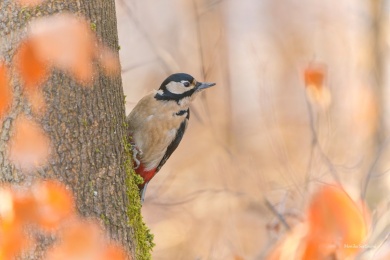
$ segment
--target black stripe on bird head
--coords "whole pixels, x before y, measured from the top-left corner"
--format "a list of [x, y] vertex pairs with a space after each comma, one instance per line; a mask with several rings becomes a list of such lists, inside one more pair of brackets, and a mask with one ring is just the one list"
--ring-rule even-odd
[[163, 88], [171, 82], [179, 82], [186, 81], [190, 83], [191, 83], [195, 80], [194, 79], [191, 75], [184, 73], [176, 73], [171, 75], [163, 81], [159, 89], [165, 89]]
[[158, 100], [163, 100], [167, 101], [172, 100], [178, 102], [184, 98], [192, 96], [195, 93], [215, 85], [215, 83], [207, 83], [197, 82], [191, 75], [183, 73], [177, 73], [173, 74], [163, 81], [155, 97]]
[[162, 83], [155, 97], [158, 100], [164, 100], [168, 101], [171, 100], [179, 102], [183, 98], [191, 96], [196, 90], [196, 81], [191, 75], [183, 73], [177, 73], [171, 75], [166, 79]]

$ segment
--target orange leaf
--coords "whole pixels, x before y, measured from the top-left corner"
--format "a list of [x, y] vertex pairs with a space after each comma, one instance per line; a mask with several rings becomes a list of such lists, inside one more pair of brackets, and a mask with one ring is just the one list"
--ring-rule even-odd
[[17, 0], [16, 2], [21, 5], [24, 6], [35, 6], [40, 4], [45, 0]]
[[22, 191], [16, 192], [14, 190], [13, 194], [14, 204], [14, 208], [15, 220], [21, 223], [21, 224], [25, 224], [35, 222], [36, 218], [36, 213], [37, 205], [35, 200], [32, 196], [31, 192], [27, 191], [20, 192]]
[[25, 170], [29, 170], [43, 165], [45, 162], [49, 154], [50, 141], [40, 126], [40, 125], [22, 115], [17, 118], [14, 122], [14, 127], [13, 134], [11, 137], [9, 151], [9, 159], [18, 167]]
[[8, 81], [7, 73], [7, 69], [4, 63], [0, 62], [0, 118], [6, 113], [8, 108], [10, 107], [12, 99], [12, 93], [9, 86]]
[[100, 235], [100, 231], [99, 226], [94, 222], [90, 222], [79, 220], [77, 220], [72, 222], [68, 226], [64, 227], [64, 230], [60, 234], [60, 239], [61, 243], [56, 246], [49, 251], [46, 259], [50, 260], [83, 259], [97, 259], [100, 254], [103, 247], [103, 239]]
[[118, 55], [112, 51], [112, 50], [105, 46], [100, 46], [99, 50], [98, 48], [98, 52], [100, 55], [99, 60], [102, 67], [106, 75], [116, 75], [120, 74], [120, 64]]
[[0, 259], [12, 259], [24, 249], [29, 245], [29, 241], [27, 237], [23, 233], [23, 222], [18, 214], [20, 213], [18, 207], [15, 202], [15, 193], [8, 187], [4, 188], [4, 187], [0, 189]]
[[96, 50], [96, 39], [89, 26], [86, 20], [71, 14], [61, 13], [63, 14], [54, 15], [49, 17], [39, 18], [33, 21], [30, 25], [29, 32], [29, 36], [33, 44], [38, 57], [42, 60], [46, 60], [57, 68], [67, 71], [80, 83], [88, 84], [92, 82], [93, 70], [93, 60]]
[[326, 68], [324, 64], [317, 63], [313, 63], [308, 66], [304, 71], [304, 80], [306, 87], [314, 87], [321, 88], [324, 84], [325, 74]]
[[12, 259], [20, 253], [23, 249], [27, 249], [30, 243], [29, 238], [24, 235], [23, 231], [22, 226], [15, 223], [7, 223], [3, 221], [0, 221], [0, 259]]
[[48, 70], [48, 66], [43, 60], [38, 57], [35, 49], [31, 40], [27, 40], [22, 42], [17, 51], [14, 62], [21, 76], [25, 86], [27, 90], [31, 89], [35, 89], [39, 87], [47, 78], [49, 74]]
[[100, 260], [124, 260], [128, 259], [124, 250], [120, 247], [118, 245], [110, 244], [104, 250], [99, 259]]
[[0, 190], [0, 220], [3, 222], [14, 222], [15, 217], [14, 206], [13, 194], [10, 188], [4, 188], [3, 186]]
[[313, 197], [308, 210], [308, 220], [309, 228], [306, 247], [303, 259], [320, 259], [325, 256], [335, 254], [339, 255], [342, 259], [357, 253], [359, 249], [352, 245], [359, 245], [365, 241], [367, 234], [367, 229], [365, 217], [359, 206], [353, 201], [343, 189], [337, 186], [330, 186], [328, 185], [321, 188]]
[[304, 80], [306, 88], [306, 92], [308, 99], [312, 104], [319, 105], [323, 108], [327, 108], [331, 102], [331, 94], [328, 88], [325, 87], [326, 67], [323, 63], [311, 63], [304, 71]]
[[37, 221], [39, 225], [43, 228], [47, 229], [58, 228], [58, 227], [62, 221], [71, 216], [74, 212], [74, 203], [73, 198], [70, 191], [69, 191], [60, 183], [51, 181], [47, 181], [36, 184], [33, 188], [33, 192], [34, 196], [37, 206]]
[[98, 249], [100, 244], [100, 236], [99, 225], [94, 222], [79, 221], [74, 223], [70, 226], [65, 229], [62, 237], [63, 239], [63, 243], [66, 244], [67, 250], [70, 253], [80, 254], [85, 251], [94, 251]]

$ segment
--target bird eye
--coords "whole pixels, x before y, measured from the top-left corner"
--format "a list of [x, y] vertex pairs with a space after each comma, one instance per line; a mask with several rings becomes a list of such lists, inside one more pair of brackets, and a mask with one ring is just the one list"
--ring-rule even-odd
[[191, 84], [187, 81], [183, 82], [183, 84], [185, 87], [189, 87], [190, 85]]

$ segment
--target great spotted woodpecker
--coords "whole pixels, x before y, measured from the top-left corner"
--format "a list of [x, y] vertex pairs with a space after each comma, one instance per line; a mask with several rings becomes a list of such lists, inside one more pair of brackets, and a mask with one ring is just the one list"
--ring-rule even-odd
[[183, 73], [173, 74], [163, 81], [159, 89], [147, 95], [140, 100], [128, 116], [126, 120], [129, 127], [129, 132], [132, 144], [133, 158], [135, 171], [143, 178], [144, 182], [139, 185], [141, 200], [143, 203], [147, 186], [149, 182], [161, 168], [178, 146], [183, 136], [187, 126], [190, 115], [189, 105], [200, 92], [205, 89], [214, 86], [216, 83], [206, 83], [198, 82], [190, 75]]

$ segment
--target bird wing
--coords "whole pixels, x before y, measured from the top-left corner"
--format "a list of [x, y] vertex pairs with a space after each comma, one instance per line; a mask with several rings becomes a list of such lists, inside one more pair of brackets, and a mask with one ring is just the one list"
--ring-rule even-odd
[[177, 130], [175, 138], [172, 141], [167, 148], [167, 149], [162, 159], [156, 169], [156, 174], [166, 162], [172, 154], [176, 149], [181, 141], [187, 127], [188, 122], [190, 113], [188, 108], [187, 112], [187, 116], [186, 117], [180, 125], [179, 129]]

